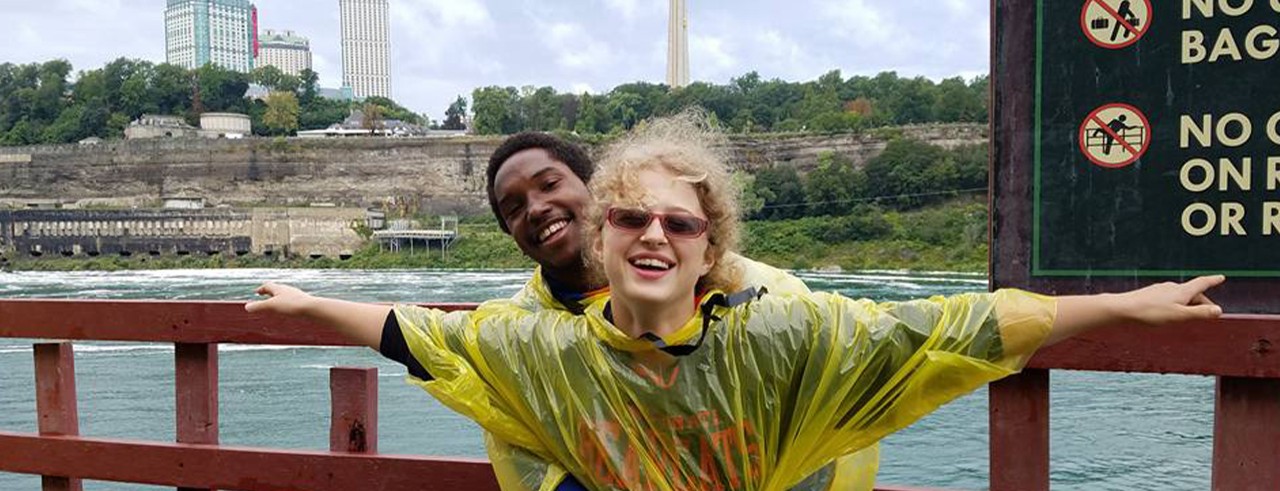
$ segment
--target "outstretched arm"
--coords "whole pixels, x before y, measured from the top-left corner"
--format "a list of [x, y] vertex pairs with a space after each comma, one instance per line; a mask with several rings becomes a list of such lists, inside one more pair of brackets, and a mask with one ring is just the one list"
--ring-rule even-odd
[[367, 304], [313, 296], [295, 287], [276, 283], [267, 283], [257, 288], [256, 293], [270, 298], [248, 303], [245, 307], [246, 311], [253, 313], [265, 312], [289, 316], [303, 317], [330, 327], [354, 342], [379, 350], [383, 324], [392, 309], [390, 305]]
[[1200, 277], [1181, 283], [1166, 282], [1123, 293], [1058, 297], [1058, 311], [1053, 325], [1043, 345], [1048, 346], [1096, 327], [1123, 322], [1133, 322], [1150, 325], [1217, 318], [1223, 311], [1205, 295], [1205, 291], [1220, 284], [1226, 279], [1222, 275]]

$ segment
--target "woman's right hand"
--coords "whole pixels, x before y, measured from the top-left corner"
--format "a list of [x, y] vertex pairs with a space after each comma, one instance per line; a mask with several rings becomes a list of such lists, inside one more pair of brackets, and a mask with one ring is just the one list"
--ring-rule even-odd
[[250, 302], [245, 305], [245, 311], [252, 313], [258, 313], [262, 312], [293, 316], [305, 315], [314, 303], [315, 297], [297, 288], [283, 284], [269, 282], [264, 284], [254, 291], [259, 295], [269, 297], [265, 299]]

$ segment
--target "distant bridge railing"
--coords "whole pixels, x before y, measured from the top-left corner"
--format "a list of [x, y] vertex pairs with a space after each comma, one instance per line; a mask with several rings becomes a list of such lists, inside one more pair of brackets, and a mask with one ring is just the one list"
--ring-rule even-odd
[[[377, 449], [377, 382], [375, 369], [333, 368], [330, 375], [332, 410], [329, 452], [222, 446], [218, 439], [218, 344], [348, 346], [352, 345], [331, 331], [297, 319], [244, 313], [242, 302], [166, 301], [0, 300], [0, 338], [158, 342], [175, 343], [176, 442], [146, 442], [79, 436], [72, 344], [68, 341], [34, 345], [38, 434], [0, 431], [0, 471], [41, 475], [44, 490], [78, 490], [83, 479], [153, 484], [183, 489], [306, 490], [348, 490], [499, 489], [490, 466], [483, 460], [378, 454]], [[1219, 321], [1158, 328], [1122, 326], [1100, 330], [1059, 344], [1037, 355], [1023, 374], [992, 384], [990, 391], [991, 489], [995, 491], [1033, 491], [1049, 489], [1049, 369], [1217, 375], [1212, 483], [1215, 490], [1280, 489], [1280, 353], [1280, 318], [1267, 316], [1229, 316]], [[446, 310], [474, 308], [474, 304], [432, 304]], [[907, 491], [912, 488], [880, 487], [881, 491]]]

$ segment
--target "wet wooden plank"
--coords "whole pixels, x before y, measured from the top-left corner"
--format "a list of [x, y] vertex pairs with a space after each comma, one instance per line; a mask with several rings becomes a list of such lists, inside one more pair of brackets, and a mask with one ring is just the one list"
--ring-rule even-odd
[[[67, 341], [59, 343], [43, 343], [34, 345], [35, 378], [36, 378], [38, 429], [41, 435], [57, 436], [78, 435], [78, 415], [74, 363], [73, 346]], [[51, 473], [42, 473], [42, 490], [47, 491], [78, 491], [83, 489], [81, 480], [76, 478], [74, 473], [67, 473], [65, 469], [56, 469]]]
[[1217, 491], [1280, 490], [1280, 380], [1219, 377], [1216, 388], [1213, 465], [1211, 488]]
[[1021, 373], [990, 384], [989, 389], [990, 408], [990, 491], [1049, 491], [1049, 371], [1041, 369], [1026, 369]]
[[306, 489], [312, 491], [342, 491], [372, 489], [388, 491], [456, 490], [499, 491], [490, 464], [481, 460], [432, 458], [409, 456], [294, 451], [73, 437], [49, 437], [0, 431], [0, 471], [34, 474], [53, 472], [69, 472], [87, 479], [138, 483], [164, 486], [273, 491]]
[[357, 368], [335, 367], [330, 370], [331, 411], [330, 450], [336, 452], [377, 453], [378, 397], [377, 370], [373, 368]]
[[[175, 343], [175, 355], [176, 439], [178, 443], [197, 444], [219, 444], [218, 404], [218, 352], [216, 344], [194, 343]], [[179, 491], [211, 490], [209, 488], [179, 488]]]
[[1062, 342], [1041, 351], [1029, 362], [1028, 367], [1103, 371], [1188, 374], [1280, 378], [1280, 317], [1257, 315], [1234, 315], [1218, 320], [1155, 327], [1122, 325], [1099, 329]]
[[[228, 343], [351, 346], [351, 342], [331, 330], [297, 318], [262, 314], [249, 314], [243, 310], [244, 302], [201, 301], [111, 300], [0, 300], [0, 337], [84, 340], [105, 340], [186, 343]], [[472, 310], [476, 304], [450, 303], [426, 305], [444, 310]]]

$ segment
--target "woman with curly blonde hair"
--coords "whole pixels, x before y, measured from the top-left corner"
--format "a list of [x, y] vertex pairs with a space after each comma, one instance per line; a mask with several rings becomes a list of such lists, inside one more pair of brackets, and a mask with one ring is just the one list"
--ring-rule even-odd
[[[608, 147], [589, 186], [593, 196], [606, 198], [597, 200], [588, 210], [588, 226], [584, 232], [586, 245], [599, 241], [609, 206], [626, 206], [635, 209], [651, 205], [654, 198], [640, 179], [642, 171], [662, 169], [675, 181], [688, 184], [696, 194], [707, 222], [708, 256], [719, 259], [737, 250], [739, 234], [738, 190], [723, 162], [727, 159], [722, 150], [728, 145], [723, 135], [705, 126], [706, 119], [700, 111], [685, 111], [675, 116], [646, 121], [642, 126]], [[735, 262], [718, 261], [697, 282], [697, 289], [704, 290], [711, 288], [734, 292], [741, 288], [741, 272]], [[590, 257], [599, 263], [599, 253]]]
[[790, 489], [835, 458], [863, 449], [952, 399], [1018, 370], [1036, 349], [1100, 325], [1128, 321], [1153, 324], [1215, 317], [1222, 313], [1202, 293], [1224, 279], [1206, 276], [1180, 284], [1161, 284], [1117, 295], [1047, 297], [1014, 290], [903, 302], [878, 303], [822, 293], [781, 297], [744, 289], [724, 259], [737, 243], [737, 210], [717, 136], [690, 114], [648, 122], [610, 149], [591, 185], [597, 199], [585, 228], [590, 254], [610, 285], [610, 296], [588, 305], [584, 315], [526, 311], [510, 301], [488, 301], [473, 312], [448, 313], [415, 307], [366, 305], [313, 297], [290, 287], [268, 284], [258, 291], [273, 298], [249, 304], [248, 309], [309, 317], [377, 350], [383, 325], [396, 326], [427, 373], [416, 382], [451, 408], [477, 421], [494, 436], [557, 464], [594, 489]]

